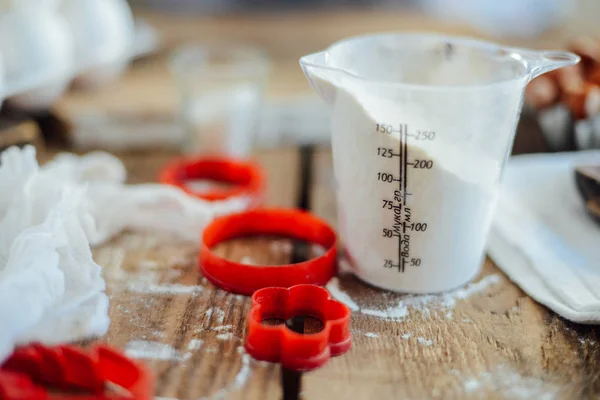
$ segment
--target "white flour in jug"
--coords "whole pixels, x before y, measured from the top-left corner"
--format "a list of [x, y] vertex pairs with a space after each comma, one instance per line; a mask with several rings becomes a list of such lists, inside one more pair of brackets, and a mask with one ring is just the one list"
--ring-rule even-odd
[[[484, 246], [496, 198], [501, 162], [485, 156], [473, 148], [469, 149], [467, 140], [460, 145], [446, 136], [443, 127], [454, 128], [448, 124], [449, 118], [442, 109], [433, 116], [427, 114], [427, 106], [410, 97], [382, 100], [380, 92], [375, 96], [359, 87], [337, 87], [332, 116], [332, 142], [339, 214], [339, 231], [357, 276], [369, 283], [393, 291], [418, 293], [437, 292], [457, 287], [474, 277], [480, 268]], [[404, 200], [394, 198], [399, 182], [388, 183], [377, 178], [384, 174], [392, 174], [396, 179], [401, 175], [399, 157], [384, 157], [383, 152], [391, 151], [396, 154], [401, 153], [399, 132], [383, 133], [377, 129], [378, 124], [407, 125], [409, 134], [416, 135], [418, 130], [435, 128], [434, 140], [419, 140], [409, 136], [405, 149], [410, 162], [425, 161], [430, 168], [417, 169], [409, 165], [406, 171], [407, 201], [397, 222], [387, 201]], [[408, 224], [419, 223], [422, 231], [407, 231], [409, 238], [400, 245], [400, 237], [385, 237], [384, 229], [394, 231], [394, 225], [401, 220]], [[403, 273], [397, 267], [400, 250], [408, 255]]]

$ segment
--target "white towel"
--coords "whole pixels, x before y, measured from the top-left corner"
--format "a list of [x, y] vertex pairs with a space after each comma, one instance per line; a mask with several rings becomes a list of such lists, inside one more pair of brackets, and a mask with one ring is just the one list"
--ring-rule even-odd
[[585, 152], [516, 156], [509, 160], [505, 173], [498, 205], [488, 243], [490, 256], [501, 269], [532, 298], [569, 320], [580, 323], [600, 324], [600, 228], [586, 212], [583, 200], [578, 191], [575, 182], [575, 165], [600, 164], [600, 151]]

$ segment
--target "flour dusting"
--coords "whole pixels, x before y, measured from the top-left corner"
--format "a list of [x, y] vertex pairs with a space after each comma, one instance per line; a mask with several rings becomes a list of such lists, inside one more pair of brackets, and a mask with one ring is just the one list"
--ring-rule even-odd
[[231, 325], [222, 325], [224, 326], [219, 326], [212, 328], [211, 329], [211, 330], [216, 331], [225, 331], [230, 330], [234, 327]]
[[343, 258], [339, 260], [338, 265], [338, 270], [340, 274], [352, 274], [353, 270], [352, 266], [348, 260], [344, 258]]
[[240, 369], [234, 379], [232, 387], [234, 389], [239, 389], [245, 385], [248, 380], [251, 373], [250, 364], [250, 356], [247, 354], [242, 354], [242, 365]]
[[141, 269], [156, 269], [159, 267], [159, 263], [153, 260], [145, 259], [138, 261], [138, 268]]
[[230, 340], [233, 336], [233, 334], [229, 332], [225, 333], [224, 333], [216, 335], [216, 339], [225, 341], [226, 340]]
[[257, 265], [257, 263], [252, 257], [248, 256], [244, 256], [240, 261], [241, 264], [250, 265]]
[[405, 305], [400, 305], [396, 307], [390, 307], [384, 310], [368, 309], [361, 309], [361, 313], [368, 315], [386, 319], [393, 319], [398, 320], [403, 318], [408, 315], [408, 309]]
[[423, 337], [417, 337], [417, 342], [425, 346], [431, 346], [433, 343], [433, 341], [429, 339], [427, 339]]
[[205, 313], [206, 316], [209, 320], [213, 315], [214, 314], [215, 315], [217, 319], [216, 321], [218, 325], [222, 325], [224, 321], [225, 316], [225, 312], [224, 311], [220, 309], [215, 307], [210, 307]]
[[293, 249], [293, 245], [291, 241], [272, 241], [270, 244], [270, 250], [275, 253], [291, 253]]
[[203, 291], [205, 287], [198, 285], [165, 284], [160, 284], [140, 282], [132, 282], [127, 285], [128, 292], [148, 294], [167, 295], [190, 294], [194, 295]]
[[[501, 394], [502, 398], [517, 400], [533, 399], [540, 400], [553, 400], [559, 397], [561, 388], [553, 383], [537, 378], [525, 376], [510, 368], [505, 366], [500, 366], [492, 371], [482, 373], [475, 377], [464, 378], [463, 387], [466, 393], [473, 394], [486, 391], [490, 391]], [[458, 377], [461, 373], [452, 373]]]
[[211, 396], [199, 398], [198, 400], [210, 399], [212, 400], [221, 399], [225, 399], [227, 396], [229, 391], [234, 390], [238, 390], [242, 388], [247, 382], [250, 376], [252, 371], [250, 367], [251, 357], [246, 353], [244, 348], [241, 346], [237, 349], [241, 356], [241, 366], [239, 370], [234, 378], [232, 383], [226, 387], [220, 389], [215, 393]]
[[359, 312], [360, 308], [357, 304], [348, 294], [341, 290], [339, 286], [339, 280], [337, 277], [333, 277], [327, 284], [326, 287], [332, 296], [337, 300], [341, 302], [347, 306], [350, 310]]
[[125, 354], [129, 357], [140, 359], [157, 360], [180, 361], [184, 359], [181, 354], [170, 345], [161, 343], [142, 340], [136, 340], [128, 343], [125, 348]]
[[[499, 274], [494, 274], [483, 277], [480, 281], [468, 284], [462, 288], [440, 294], [430, 295], [410, 295], [403, 297], [393, 305], [379, 309], [362, 307], [350, 296], [340, 288], [339, 279], [334, 276], [326, 286], [333, 298], [343, 303], [353, 311], [378, 318], [394, 320], [400, 320], [404, 318], [409, 314], [409, 310], [417, 311], [426, 316], [430, 315], [431, 309], [435, 309], [444, 313], [445, 319], [452, 319], [453, 315], [452, 310], [458, 301], [467, 299], [472, 296], [483, 293], [491, 286], [499, 283], [503, 280]], [[382, 300], [386, 297], [382, 296]]]
[[470, 393], [475, 391], [479, 389], [481, 386], [481, 382], [477, 380], [473, 379], [469, 379], [464, 382], [464, 389], [466, 393]]
[[203, 340], [199, 339], [193, 339], [189, 342], [188, 346], [188, 350], [192, 351], [194, 350], [198, 350], [202, 347], [203, 343]]
[[380, 335], [377, 333], [371, 332], [368, 332], [364, 333], [364, 336], [371, 338], [378, 338]]

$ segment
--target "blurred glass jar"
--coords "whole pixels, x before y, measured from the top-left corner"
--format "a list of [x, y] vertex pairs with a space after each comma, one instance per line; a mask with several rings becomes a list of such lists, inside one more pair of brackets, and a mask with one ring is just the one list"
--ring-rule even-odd
[[214, 44], [212, 45], [187, 45], [176, 50], [171, 59], [171, 66], [180, 98], [179, 113], [186, 130], [182, 151], [189, 154], [206, 154], [227, 155], [237, 157], [247, 157], [251, 154], [264, 96], [264, 89], [269, 70], [269, 62], [265, 52], [255, 47], [238, 44]]

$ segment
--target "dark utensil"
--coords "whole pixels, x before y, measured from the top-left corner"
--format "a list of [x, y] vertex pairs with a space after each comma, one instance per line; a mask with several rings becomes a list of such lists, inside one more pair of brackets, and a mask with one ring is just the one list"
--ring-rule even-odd
[[587, 212], [600, 224], [600, 165], [587, 165], [578, 167], [577, 166], [575, 173], [576, 184], [584, 200]]

